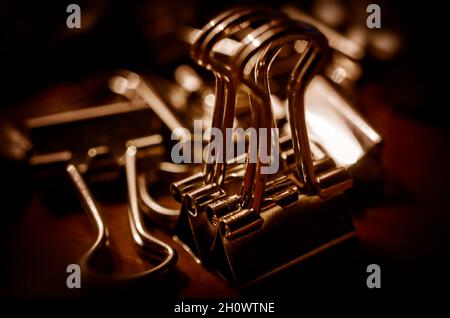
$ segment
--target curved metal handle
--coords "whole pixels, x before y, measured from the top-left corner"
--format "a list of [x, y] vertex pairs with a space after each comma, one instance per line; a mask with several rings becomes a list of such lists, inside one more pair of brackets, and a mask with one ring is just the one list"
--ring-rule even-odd
[[97, 206], [83, 178], [73, 163], [66, 166], [66, 170], [72, 183], [75, 187], [79, 196], [81, 202], [96, 232], [96, 238], [94, 242], [87, 252], [82, 257], [80, 261], [80, 265], [84, 273], [85, 273], [91, 277], [96, 277], [98, 272], [107, 272], [111, 273], [113, 270], [113, 265], [114, 261], [111, 249], [111, 244], [109, 232], [97, 208]]
[[[286, 20], [272, 20], [271, 22], [261, 26], [248, 34], [245, 39], [244, 44], [239, 51], [233, 58], [230, 64], [231, 73], [238, 78], [235, 80], [242, 83], [249, 94], [253, 106], [256, 106], [256, 123], [255, 128], [264, 128], [267, 132], [267, 151], [271, 157], [277, 156], [278, 144], [275, 145], [272, 136], [272, 129], [275, 125], [272, 112], [268, 79], [268, 72], [272, 63], [283, 43], [272, 46], [272, 41], [275, 40], [280, 28], [292, 25], [294, 21]], [[256, 213], [260, 211], [264, 200], [265, 186], [267, 175], [261, 173], [261, 169], [265, 165], [261, 159], [261, 150], [259, 141], [256, 154], [257, 158], [257, 163], [248, 163], [241, 192], [242, 204], [243, 208], [252, 208]], [[255, 78], [247, 77], [245, 70], [247, 65], [252, 58], [261, 52], [253, 73]], [[258, 133], [258, 139], [262, 137]], [[307, 39], [307, 34], [303, 36]]]
[[[310, 194], [318, 194], [322, 197], [328, 197], [351, 187], [352, 181], [344, 168], [338, 168], [326, 171], [316, 176], [315, 167], [309, 145], [309, 140], [306, 126], [304, 104], [304, 93], [310, 81], [318, 71], [320, 65], [323, 61], [328, 48], [327, 39], [315, 28], [308, 24], [296, 21], [280, 23], [270, 30], [264, 32], [258, 37], [252, 36], [253, 42], [241, 54], [239, 63], [230, 65], [237, 65], [238, 69], [249, 60], [249, 53], [256, 49], [265, 45], [272, 45], [276, 48], [277, 43], [280, 45], [297, 40], [305, 40], [309, 43], [307, 48], [298, 61], [291, 75], [288, 88], [289, 96], [289, 106], [290, 122], [298, 172], [304, 179], [306, 188]], [[246, 83], [252, 91], [259, 88], [250, 86], [254, 83], [245, 80], [245, 75], [241, 72], [241, 81]], [[262, 196], [257, 196], [254, 200], [262, 201]], [[253, 94], [257, 97], [263, 95]]]
[[306, 191], [311, 194], [318, 194], [321, 198], [326, 198], [334, 195], [352, 187], [353, 182], [346, 169], [342, 167], [338, 168], [333, 167], [317, 174], [311, 151], [306, 123], [304, 98], [306, 89], [312, 79], [317, 73], [320, 67], [324, 57], [324, 47], [318, 43], [311, 42], [306, 49], [300, 58], [291, 74], [288, 84], [289, 115], [291, 128], [293, 146], [297, 164], [298, 175], [303, 176]]
[[136, 177], [136, 146], [131, 146], [127, 148], [125, 156], [125, 162], [129, 202], [129, 218], [131, 230], [133, 235], [133, 239], [140, 249], [140, 252], [147, 256], [152, 256], [156, 251], [164, 259], [155, 267], [142, 274], [147, 275], [157, 275], [166, 271], [176, 264], [177, 256], [176, 251], [171, 246], [151, 235], [145, 229], [143, 215], [139, 211], [137, 190]]
[[[198, 64], [212, 70], [216, 78], [216, 96], [212, 122], [212, 128], [219, 128], [223, 133], [227, 127], [232, 127], [233, 123], [234, 113], [236, 98], [236, 84], [233, 80], [234, 77], [230, 75], [226, 64], [216, 61], [213, 57], [213, 47], [221, 40], [228, 36], [248, 27], [253, 23], [266, 23], [273, 19], [277, 16], [274, 10], [266, 7], [250, 8], [243, 7], [228, 11], [211, 20], [202, 30], [192, 46], [191, 55]], [[216, 160], [216, 162], [205, 164], [205, 183], [212, 183], [221, 184], [225, 181], [226, 167], [225, 160]], [[218, 156], [226, 157], [226, 143], [224, 143], [221, 152]]]
[[[247, 27], [250, 21], [266, 21], [272, 19], [267, 14], [267, 9], [263, 9], [264, 14], [257, 10], [245, 9], [230, 10], [206, 26], [194, 42], [192, 50], [192, 56], [198, 64], [207, 68], [213, 71], [216, 77], [216, 93], [215, 104], [212, 122], [212, 128], [219, 128], [223, 133], [227, 127], [232, 127], [233, 123], [236, 98], [236, 83], [233, 81], [234, 77], [223, 70], [224, 68], [220, 62], [216, 63], [212, 53], [212, 49], [216, 43], [230, 33], [234, 33], [243, 28]], [[184, 202], [190, 213], [195, 216], [199, 207], [226, 194], [221, 187], [227, 178], [225, 159], [226, 155], [226, 143], [225, 142], [216, 154], [216, 160], [210, 160], [206, 163], [203, 175], [198, 175], [189, 179], [184, 180], [180, 183], [172, 186], [173, 191], [178, 198], [183, 191]]]
[[[251, 208], [259, 212], [263, 202], [265, 189], [266, 175], [261, 173], [262, 168], [265, 164], [261, 159], [261, 143], [260, 139], [259, 128], [265, 128], [267, 133], [267, 150], [273, 158], [272, 149], [272, 128], [274, 124], [269, 93], [264, 85], [256, 84], [254, 80], [246, 77], [246, 73], [247, 63], [266, 46], [276, 33], [271, 32], [271, 30], [281, 26], [294, 24], [293, 21], [282, 19], [284, 16], [267, 16], [267, 11], [262, 14], [253, 16], [250, 14], [241, 16], [236, 13], [234, 22], [249, 19], [251, 22], [258, 21], [261, 25], [247, 33], [243, 40], [239, 49], [232, 57], [230, 61], [223, 62], [218, 58], [210, 57], [213, 68], [230, 78], [229, 82], [243, 84], [243, 88], [247, 90], [251, 100], [253, 118], [252, 123], [253, 128], [257, 128], [258, 141], [257, 150], [251, 149], [248, 158], [252, 159], [252, 162], [248, 161], [241, 190], [242, 207], [247, 208]], [[229, 126], [234, 114], [234, 104], [230, 105], [226, 104], [224, 112], [224, 123]], [[264, 62], [262, 66], [268, 69], [275, 55], [270, 54], [263, 56], [269, 60]], [[261, 72], [266, 74], [267, 70]], [[251, 24], [247, 22], [246, 26]]]
[[[226, 63], [215, 57], [212, 49], [219, 41], [232, 34], [250, 27], [255, 23], [261, 26], [256, 28], [259, 32], [263, 32], [279, 15], [275, 14], [273, 10], [265, 8], [257, 10], [243, 10], [235, 12], [226, 18], [214, 28], [209, 28], [209, 34], [198, 38], [204, 42], [196, 45], [201, 47], [199, 55], [193, 57], [198, 57], [198, 61], [200, 65], [206, 66], [217, 74], [216, 79], [224, 81], [224, 85], [227, 91], [231, 92], [226, 97], [226, 102], [216, 99], [215, 114], [222, 114], [222, 122], [221, 131], [225, 132], [227, 128], [232, 127], [234, 115], [236, 87], [238, 84], [237, 78], [231, 70], [233, 67]], [[270, 104], [265, 104], [253, 103], [254, 106], [252, 122], [252, 126], [258, 128], [262, 125], [263, 127], [268, 128], [268, 139], [271, 139], [270, 135], [272, 124], [272, 117]], [[253, 183], [256, 169], [261, 169], [261, 164], [254, 162], [248, 162], [246, 168], [245, 179], [241, 193], [244, 203], [251, 202]], [[214, 182], [219, 183], [225, 179], [227, 164], [217, 161], [215, 164]], [[255, 185], [256, 192], [263, 194], [264, 190], [265, 176], [261, 176], [260, 180], [256, 180]], [[249, 43], [244, 41], [236, 54], [239, 56], [239, 52], [242, 52]], [[226, 153], [226, 143], [224, 143], [222, 150], [222, 154]], [[256, 153], [257, 158], [259, 158], [259, 144]], [[231, 61], [235, 60], [233, 55]], [[269, 120], [265, 120], [268, 116]], [[268, 147], [270, 150], [270, 143]]]
[[80, 200], [97, 232], [96, 239], [90, 248], [82, 257], [80, 261], [80, 265], [84, 273], [96, 283], [105, 283], [128, 284], [159, 277], [168, 270], [175, 264], [177, 258], [176, 253], [172, 247], [148, 234], [144, 228], [142, 216], [137, 208], [137, 201], [130, 196], [129, 222], [134, 241], [139, 248], [139, 250], [146, 259], [151, 260], [164, 258], [158, 265], [147, 270], [130, 274], [120, 274], [114, 273], [114, 260], [111, 247], [111, 242], [108, 229], [98, 210], [94, 199], [81, 175], [75, 166], [71, 164], [66, 167], [67, 172], [78, 193]]
[[[135, 175], [136, 179], [137, 191], [138, 195], [138, 199], [142, 204], [142, 209], [145, 214], [152, 220], [162, 225], [167, 228], [173, 228], [177, 221], [180, 214], [180, 209], [173, 209], [163, 206], [156, 201], [149, 192], [147, 180], [144, 173], [140, 173]], [[135, 161], [128, 164], [135, 165], [131, 170], [136, 171], [136, 165]]]

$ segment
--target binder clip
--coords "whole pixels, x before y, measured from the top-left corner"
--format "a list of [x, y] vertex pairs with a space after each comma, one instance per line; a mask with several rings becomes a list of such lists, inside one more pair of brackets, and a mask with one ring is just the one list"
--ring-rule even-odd
[[[147, 217], [165, 224], [168, 228], [176, 221], [179, 211], [169, 209], [161, 205], [152, 197], [148, 188], [148, 175], [159, 173], [163, 170], [179, 176], [186, 176], [186, 169], [171, 170], [169, 162], [164, 165], [165, 143], [162, 135], [153, 133], [156, 125], [154, 116], [148, 109], [148, 101], [133, 99], [129, 102], [124, 102], [76, 110], [33, 118], [27, 121], [35, 147], [31, 153], [30, 164], [43, 174], [58, 178], [57, 187], [63, 188], [60, 181], [64, 171], [74, 187], [96, 233], [96, 239], [79, 261], [83, 273], [87, 278], [87, 286], [92, 287], [102, 286], [119, 287], [135, 286], [145, 282], [153, 282], [167, 276], [176, 265], [177, 253], [170, 245], [152, 235], [144, 225]], [[149, 264], [148, 268], [122, 273], [113, 252], [113, 246], [110, 233], [92, 193], [93, 188], [98, 190], [105, 186], [109, 190], [118, 184], [122, 185], [126, 184], [128, 192], [128, 222], [133, 242], [142, 261]], [[165, 115], [168, 123], [175, 117], [166, 108]], [[50, 199], [56, 200], [59, 194], [52, 190]], [[119, 194], [108, 191], [110, 200]]]
[[[205, 206], [216, 199], [223, 198], [226, 194], [222, 186], [229, 181], [233, 181], [235, 175], [238, 179], [243, 176], [245, 165], [241, 164], [239, 160], [235, 160], [227, 166], [227, 172], [221, 169], [225, 166], [219, 162], [206, 163], [204, 171], [171, 185], [171, 189], [174, 197], [177, 201], [182, 202], [182, 209], [176, 230], [178, 237], [190, 250], [194, 255], [206, 264], [210, 251], [212, 242], [215, 236], [215, 229], [210, 230], [204, 211]], [[216, 79], [215, 103], [212, 120], [212, 128], [219, 128], [223, 133], [227, 127], [233, 127], [233, 113], [236, 97], [236, 84], [231, 76], [226, 76], [226, 68], [223, 64], [215, 62], [210, 56], [214, 45], [229, 34], [236, 34], [250, 24], [270, 22], [270, 10], [265, 8], [256, 10], [243, 8], [229, 10], [218, 16], [203, 28], [192, 46], [191, 55], [198, 64], [212, 70]], [[224, 147], [220, 150], [224, 153]]]
[[[274, 175], [263, 174], [261, 170], [268, 165], [262, 160], [259, 145], [256, 150], [249, 147], [245, 165], [237, 165], [241, 184], [234, 182], [227, 183], [227, 176], [236, 169], [235, 161], [207, 163], [204, 171], [173, 184], [171, 188], [175, 198], [183, 203], [176, 231], [177, 236], [205, 266], [216, 271], [226, 279], [238, 285], [249, 284], [291, 266], [325, 249], [345, 241], [354, 236], [352, 224], [345, 212], [344, 191], [352, 187], [352, 179], [345, 168], [337, 167], [333, 159], [328, 156], [318, 159], [311, 152], [305, 116], [304, 98], [306, 88], [325, 60], [329, 48], [325, 37], [313, 25], [288, 19], [263, 10], [248, 11], [244, 8], [228, 11], [212, 20], [201, 32], [193, 46], [193, 58], [201, 65], [216, 73], [216, 101], [212, 126], [223, 130], [232, 127], [234, 113], [235, 93], [238, 88], [248, 93], [252, 107], [252, 124], [261, 139], [259, 128], [266, 128], [270, 161], [283, 160], [282, 169]], [[296, 40], [308, 41], [308, 45], [296, 63], [288, 83], [290, 137], [283, 138], [280, 146], [271, 130], [275, 124], [272, 112], [268, 76], [271, 64], [282, 46]], [[216, 53], [221, 41], [238, 39], [238, 43], [228, 56]], [[222, 155], [228, 152], [224, 145]], [[277, 152], [279, 146], [282, 150], [281, 155]], [[256, 162], [249, 161], [256, 156]]]

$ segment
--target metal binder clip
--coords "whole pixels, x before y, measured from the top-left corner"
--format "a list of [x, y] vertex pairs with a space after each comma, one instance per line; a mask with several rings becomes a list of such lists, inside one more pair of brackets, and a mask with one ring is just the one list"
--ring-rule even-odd
[[[333, 210], [331, 202], [339, 202], [339, 195], [325, 201], [309, 192], [305, 192], [306, 186], [299, 189], [291, 179], [281, 173], [269, 178], [261, 173], [262, 164], [259, 151], [257, 151], [257, 163], [247, 163], [241, 191], [237, 193], [228, 192], [214, 182], [205, 187], [185, 193], [184, 200], [186, 211], [182, 211], [180, 218], [188, 216], [188, 221], [197, 225], [190, 228], [194, 241], [185, 241], [189, 246], [199, 248], [199, 243], [204, 245], [199, 254], [204, 264], [211, 267], [230, 280], [239, 283], [249, 282], [267, 275], [297, 261], [310, 252], [320, 250], [324, 244], [333, 245], [352, 236], [351, 223]], [[302, 56], [293, 73], [292, 80], [296, 91], [290, 95], [303, 97], [302, 92], [317, 69], [315, 63], [322, 57], [317, 49], [327, 51], [326, 41], [317, 30], [310, 25], [281, 19], [277, 20], [270, 20], [254, 29], [248, 28], [242, 45], [221, 70], [223, 76], [249, 93], [256, 114], [253, 123], [256, 128], [272, 128], [274, 124], [267, 87], [266, 77], [271, 60], [276, 56], [278, 44], [286, 43], [293, 39], [302, 39], [314, 44]], [[273, 50], [267, 49], [255, 69], [253, 78], [244, 72], [246, 66], [254, 55], [273, 44]], [[224, 122], [233, 115], [233, 105], [226, 103], [223, 112]], [[212, 196], [207, 193], [208, 200], [204, 200], [195, 192], [213, 189], [220, 195]], [[305, 180], [303, 168], [305, 155], [298, 164], [300, 177]], [[335, 194], [344, 190], [344, 186], [332, 187]], [[291, 126], [296, 129], [300, 126], [298, 120], [305, 120], [303, 115]], [[189, 214], [189, 209], [198, 205], [197, 214]], [[298, 107], [303, 111], [302, 105], [291, 102], [290, 107]], [[294, 143], [301, 140], [298, 135], [293, 135]], [[332, 191], [319, 193], [323, 195], [331, 195]], [[317, 228], [317, 233], [311, 233], [311, 227]], [[312, 162], [311, 153], [306, 152]], [[298, 231], [305, 227], [306, 232]], [[296, 247], [291, 247], [292, 241]]]
[[[268, 22], [275, 17], [272, 15], [276, 12], [268, 8], [260, 8], [254, 9], [244, 7], [229, 10], [212, 19], [201, 31], [192, 45], [191, 52], [191, 56], [199, 65], [207, 68], [213, 71], [216, 79], [215, 92], [215, 104], [213, 114], [211, 127], [215, 128], [219, 128], [224, 131], [224, 128], [232, 126], [232, 117], [223, 113], [223, 109], [235, 108], [236, 95], [235, 84], [230, 81], [230, 78], [224, 76], [223, 71], [224, 67], [220, 64], [214, 63], [210, 56], [214, 45], [227, 35], [231, 34], [235, 34], [254, 23], [263, 23]], [[181, 201], [183, 194], [191, 189], [210, 183], [221, 183], [225, 181], [225, 171], [222, 171], [223, 164], [219, 162], [206, 163], [204, 172], [173, 184], [171, 188], [174, 196], [178, 201]]]
[[[319, 228], [316, 236], [312, 235], [307, 239], [303, 237], [303, 241], [315, 242], [306, 248], [313, 251], [323, 244], [334, 244], [353, 236], [351, 222], [326, 212], [332, 200], [324, 201], [314, 196], [304, 188], [300, 188], [301, 193], [299, 198], [295, 204], [285, 207], [278, 204], [269, 203], [263, 204], [253, 203], [252, 208], [261, 207], [258, 223], [260, 227], [250, 226], [256, 224], [256, 216], [248, 224], [249, 214], [255, 215], [255, 210], [241, 209], [231, 213], [220, 219], [220, 229], [213, 254], [215, 267], [227, 278], [239, 282], [247, 282], [264, 277], [300, 260], [307, 250], [303, 250], [308, 244], [300, 247], [302, 239], [295, 239], [296, 231], [288, 222], [293, 222], [299, 227], [314, 225]], [[292, 99], [303, 100], [304, 90], [317, 69], [318, 63], [322, 57], [319, 50], [327, 51], [327, 43], [320, 38], [320, 34], [312, 28], [301, 23], [281, 26], [268, 31], [256, 40], [259, 45], [264, 46], [265, 42], [276, 46], [277, 41], [285, 42], [297, 38], [307, 39], [310, 45], [301, 57], [294, 70], [291, 77], [291, 82], [299, 83], [297, 95], [291, 94]], [[328, 185], [331, 189], [326, 192], [314, 192], [325, 197], [341, 192], [351, 186], [351, 180], [347, 174], [341, 179], [332, 179]], [[292, 130], [297, 129], [300, 123], [305, 126], [305, 116], [291, 117], [298, 112], [304, 111], [301, 100], [299, 109], [291, 109], [299, 106], [293, 102], [289, 106], [291, 115], [290, 119]], [[301, 156], [297, 156], [297, 164], [299, 168], [303, 169], [302, 161], [306, 156], [314, 170], [318, 168], [318, 163], [314, 167], [311, 153], [308, 148], [294, 149], [295, 154], [297, 149], [306, 152]], [[320, 205], [320, 211], [311, 211], [309, 206], [303, 204], [308, 201]], [[289, 251], [284, 249], [292, 241], [298, 242], [299, 247]], [[335, 229], [325, 229], [324, 225], [330, 222], [336, 225]], [[259, 254], [252, 249], [258, 249], [264, 257], [258, 260]], [[328, 175], [334, 175], [332, 165], [328, 170]], [[272, 248], [274, 241], [277, 247], [271, 253], [267, 250]], [[277, 255], [268, 261], [267, 254]], [[304, 220], [297, 219], [300, 215], [305, 216]], [[304, 138], [309, 143], [309, 139], [305, 133]], [[300, 137], [293, 133], [293, 139]], [[303, 170], [299, 170], [299, 175], [304, 174]], [[272, 238], [272, 244], [269, 244], [269, 238]], [[251, 254], [252, 260], [246, 257]], [[254, 200], [260, 199], [255, 195]], [[257, 175], [256, 180], [261, 177]]]
[[[89, 277], [89, 282], [94, 284], [111, 283], [124, 285], [142, 280], [153, 279], [161, 276], [174, 266], [177, 256], [175, 250], [167, 244], [152, 236], [145, 228], [143, 210], [139, 208], [138, 194], [147, 193], [147, 206], [153, 207], [153, 212], [166, 216], [166, 220], [174, 217], [169, 210], [158, 205], [144, 189], [138, 187], [139, 176], [136, 172], [136, 168], [132, 149], [150, 149], [150, 151], [141, 151], [140, 155], [155, 160], [164, 150], [162, 135], [151, 135], [151, 114], [140, 101], [133, 103], [124, 103], [107, 105], [40, 117], [29, 120], [28, 125], [34, 138], [35, 148], [30, 160], [31, 164], [44, 170], [53, 169], [54, 174], [59, 176], [65, 169], [77, 191], [81, 201], [97, 232], [96, 241], [81, 260], [82, 269]], [[128, 274], [119, 274], [116, 270], [112, 253], [109, 232], [87, 184], [119, 182], [123, 173], [124, 165], [127, 178], [129, 202], [128, 220], [133, 240], [141, 256], [150, 264], [148, 269]], [[117, 128], [118, 122], [126, 126], [130, 121], [135, 123], [132, 129], [122, 130]], [[96, 135], [89, 128], [96, 129]], [[41, 138], [49, 135], [54, 138]]]
[[[347, 168], [353, 178], [356, 185], [352, 191], [355, 199], [360, 200], [362, 194], [366, 199], [375, 198], [382, 182], [383, 169], [380, 163], [379, 150], [382, 141], [381, 137], [370, 125], [353, 107], [342, 94], [348, 93], [353, 84], [361, 75], [361, 67], [358, 63], [364, 52], [357, 44], [340, 34], [320, 23], [304, 13], [290, 7], [283, 10], [292, 19], [306, 22], [316, 27], [327, 37], [330, 46], [331, 58], [316, 76], [311, 81], [305, 94], [305, 101], [306, 121], [315, 165], [317, 165], [317, 171], [334, 162], [337, 166]], [[286, 171], [296, 171], [296, 160], [291, 138], [290, 128], [286, 116], [288, 103], [285, 99], [285, 93], [278, 84], [278, 89], [271, 91], [271, 96], [276, 96], [274, 106], [277, 122], [282, 132], [280, 142], [282, 143], [281, 162]], [[283, 56], [278, 57], [271, 73], [273, 80], [287, 80], [285, 74], [290, 72], [300, 53], [304, 50], [306, 41], [295, 41], [295, 44], [283, 48]], [[206, 34], [197, 29], [185, 27], [183, 40], [191, 44], [197, 43], [193, 39], [200, 41]], [[241, 46], [240, 41], [233, 41], [230, 37], [226, 37], [223, 43], [217, 43], [217, 48], [221, 48], [224, 54], [229, 54]], [[204, 28], [211, 28], [217, 25], [216, 18]], [[237, 13], [240, 9], [232, 9], [231, 13]], [[227, 10], [221, 17], [229, 15]], [[181, 193], [176, 193], [179, 201]], [[371, 170], [375, 173], [366, 173]]]
[[[214, 19], [204, 28], [194, 43], [192, 49], [192, 57], [201, 65], [213, 70], [216, 76], [216, 93], [215, 104], [212, 121], [212, 127], [219, 128], [224, 132], [226, 127], [232, 127], [234, 106], [236, 98], [236, 83], [229, 77], [224, 76], [223, 66], [211, 59], [211, 51], [215, 43], [228, 34], [233, 34], [247, 27], [252, 23], [264, 23], [269, 22], [271, 18], [267, 14], [269, 9], [253, 10], [243, 8], [228, 11]], [[206, 164], [204, 172], [183, 180], [170, 186], [176, 199], [183, 202], [183, 210], [178, 223], [177, 234], [191, 249], [194, 253], [204, 261], [209, 252], [214, 235], [204, 225], [207, 221], [203, 212], [207, 204], [226, 195], [224, 190], [221, 186], [227, 178], [223, 163], [215, 162]], [[242, 171], [245, 166], [235, 160], [234, 167]], [[225, 158], [225, 149], [222, 148], [222, 158]], [[233, 174], [233, 167], [229, 170]]]

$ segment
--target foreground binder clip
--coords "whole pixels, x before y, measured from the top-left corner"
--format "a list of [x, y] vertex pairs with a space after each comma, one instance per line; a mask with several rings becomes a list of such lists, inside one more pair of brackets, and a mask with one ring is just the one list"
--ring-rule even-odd
[[[214, 229], [210, 231], [204, 212], [204, 207], [211, 202], [226, 195], [223, 186], [228, 180], [232, 181], [234, 176], [238, 178], [242, 176], [245, 168], [238, 158], [229, 167], [227, 172], [223, 169], [224, 165], [218, 162], [207, 163], [203, 172], [173, 184], [171, 188], [175, 199], [182, 202], [182, 210], [176, 231], [179, 237], [191, 250], [196, 256], [206, 263], [215, 234]], [[210, 55], [214, 44], [229, 33], [235, 33], [250, 24], [270, 22], [269, 9], [253, 10], [243, 8], [230, 10], [220, 15], [208, 24], [192, 46], [192, 57], [197, 63], [210, 69], [215, 73], [216, 81], [215, 104], [212, 121], [212, 127], [225, 131], [225, 127], [232, 127], [234, 106], [236, 95], [236, 85], [231, 78], [224, 73], [224, 67], [219, 63], [214, 63]], [[225, 151], [221, 148], [222, 158]], [[229, 112], [224, 113], [225, 109]]]
[[[207, 167], [204, 173], [181, 181], [172, 186], [176, 198], [182, 199], [183, 206], [177, 228], [177, 235], [200, 259], [207, 266], [217, 271], [227, 279], [238, 284], [248, 283], [270, 275], [324, 249], [346, 240], [353, 236], [351, 220], [343, 215], [343, 191], [351, 187], [351, 179], [344, 169], [336, 168], [330, 157], [320, 163], [313, 159], [306, 129], [303, 100], [306, 87], [316, 73], [328, 50], [326, 39], [313, 26], [281, 18], [270, 19], [270, 15], [258, 25], [252, 25], [253, 16], [243, 10], [219, 16], [220, 22], [209, 23], [225, 32], [214, 40], [219, 41], [233, 33], [228, 30], [245, 34], [242, 44], [228, 60], [219, 60], [224, 57], [208, 51], [211, 64], [204, 65], [216, 71], [220, 69], [220, 76], [237, 90], [237, 86], [249, 93], [254, 114], [253, 127], [270, 129], [275, 125], [271, 109], [267, 78], [270, 65], [282, 45], [298, 39], [309, 41], [309, 45], [300, 58], [292, 74], [289, 86], [289, 103], [290, 115], [295, 117], [290, 121], [297, 173], [281, 172], [270, 176], [262, 174], [262, 168], [268, 165], [262, 162], [259, 146], [256, 152], [257, 162], [247, 162], [255, 154], [248, 153], [242, 187], [227, 187], [224, 182], [228, 164]], [[221, 130], [231, 126], [234, 113], [234, 100], [216, 100], [215, 111], [222, 120]], [[268, 142], [271, 160], [278, 159], [278, 143]], [[210, 38], [211, 28], [205, 27], [204, 31], [209, 33], [198, 37], [199, 41]], [[263, 51], [256, 65], [251, 66], [251, 73], [246, 66]], [[273, 139], [268, 132], [268, 141]], [[210, 170], [213, 177], [208, 176]]]
[[[223, 133], [227, 127], [233, 127], [237, 82], [235, 77], [227, 68], [227, 64], [213, 59], [213, 47], [228, 35], [232, 35], [238, 38], [247, 36], [243, 30], [260, 26], [265, 29], [274, 18], [284, 18], [286, 17], [267, 8], [250, 9], [246, 8], [240, 8], [227, 11], [214, 19], [203, 30], [193, 45], [191, 54], [198, 64], [213, 70], [216, 77], [216, 94], [215, 105], [212, 122], [212, 127], [221, 129]], [[181, 213], [177, 231], [178, 235], [192, 250], [194, 254], [206, 262], [215, 236], [214, 231], [210, 232], [208, 227], [203, 226], [208, 222], [205, 218], [204, 209], [207, 204], [225, 195], [224, 187], [233, 187], [233, 181], [240, 182], [244, 174], [245, 167], [244, 163], [245, 155], [233, 159], [225, 165], [220, 161], [205, 164], [204, 172], [173, 184], [171, 188], [175, 198], [179, 201], [183, 201], [182, 210], [187, 212]], [[219, 157], [227, 152], [224, 144]], [[249, 165], [248, 169], [254, 169], [255, 165]], [[254, 118], [253, 127], [258, 119]], [[247, 185], [246, 192], [250, 190]]]

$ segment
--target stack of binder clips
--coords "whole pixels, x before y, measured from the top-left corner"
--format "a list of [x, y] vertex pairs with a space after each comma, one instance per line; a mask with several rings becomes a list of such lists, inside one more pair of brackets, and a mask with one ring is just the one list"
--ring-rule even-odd
[[[352, 238], [355, 234], [349, 214], [352, 189], [372, 182], [365, 172], [369, 169], [365, 161], [381, 143], [381, 137], [346, 100], [348, 84], [359, 68], [355, 46], [347, 45], [349, 41], [315, 23], [303, 14], [294, 15], [263, 7], [239, 7], [222, 13], [211, 20], [200, 30], [188, 28], [192, 59], [196, 64], [214, 75], [215, 85], [207, 85], [190, 65], [177, 69], [184, 79], [177, 84], [179, 89], [202, 98], [185, 97], [183, 107], [167, 102], [168, 98], [140, 74], [124, 71], [111, 78], [109, 84], [112, 91], [124, 100], [118, 103], [33, 118], [27, 121], [35, 146], [29, 162], [39, 171], [66, 170], [97, 232], [97, 239], [80, 261], [83, 271], [94, 281], [134, 282], [151, 280], [161, 276], [177, 265], [177, 254], [172, 245], [181, 244], [205, 267], [218, 273], [228, 281], [240, 285], [258, 281]], [[92, 184], [125, 180], [128, 196], [129, 224], [134, 241], [143, 258], [155, 265], [145, 271], [123, 275], [116, 274], [111, 264], [110, 234], [89, 188]], [[214, 141], [213, 132], [222, 134], [224, 140], [202, 162], [175, 164], [171, 156], [175, 142], [207, 147]], [[152, 194], [153, 184], [158, 177], [170, 179], [167, 190], [179, 204], [178, 210], [163, 206]], [[173, 243], [166, 243], [150, 234], [143, 225], [147, 221], [156, 224], [175, 237]], [[192, 127], [193, 119], [201, 119], [208, 124], [201, 126], [200, 140]], [[232, 133], [239, 128], [251, 133], [241, 135]]]

